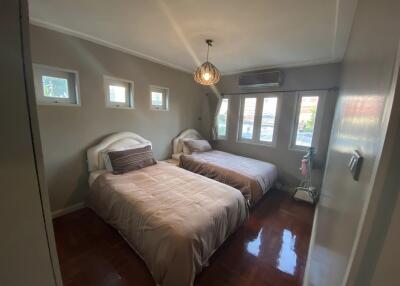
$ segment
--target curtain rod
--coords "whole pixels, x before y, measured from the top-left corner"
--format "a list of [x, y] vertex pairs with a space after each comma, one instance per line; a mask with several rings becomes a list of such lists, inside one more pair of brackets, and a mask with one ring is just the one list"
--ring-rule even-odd
[[312, 91], [329, 91], [338, 90], [338, 87], [333, 87], [329, 88], [325, 88], [311, 89], [306, 89], [288, 90], [284, 90], [266, 91], [258, 91], [250, 92], [252, 91], [246, 92], [241, 92], [225, 93], [221, 93], [221, 95], [222, 97], [226, 95], [237, 95], [256, 94], [275, 93], [284, 93], [293, 92]]

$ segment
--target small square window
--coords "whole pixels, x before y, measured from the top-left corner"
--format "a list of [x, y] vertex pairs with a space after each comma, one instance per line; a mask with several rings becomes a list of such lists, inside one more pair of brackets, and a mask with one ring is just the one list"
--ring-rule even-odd
[[153, 110], [168, 110], [169, 89], [167, 88], [152, 85], [151, 87], [150, 85], [150, 109]]
[[133, 82], [126, 80], [108, 77], [104, 77], [105, 90], [106, 96], [106, 106], [112, 108], [134, 108], [133, 101]]
[[79, 105], [78, 94], [77, 90], [78, 74], [77, 72], [58, 68], [39, 65], [34, 64], [34, 77], [36, 97], [39, 104], [48, 105]]

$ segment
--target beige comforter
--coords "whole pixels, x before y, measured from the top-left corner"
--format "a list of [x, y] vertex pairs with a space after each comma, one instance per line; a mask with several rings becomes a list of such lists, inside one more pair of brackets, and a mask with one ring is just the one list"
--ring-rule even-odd
[[227, 237], [243, 224], [248, 215], [248, 210], [245, 200], [239, 191], [231, 187], [179, 168], [164, 162], [160, 162], [155, 165], [121, 175], [115, 175], [108, 173], [99, 176], [93, 184], [88, 201], [90, 207], [107, 222], [116, 228], [145, 262], [154, 278], [157, 284], [165, 286], [187, 286], [192, 285], [196, 274], [201, 270], [215, 250], [224, 242]]
[[277, 178], [277, 169], [274, 165], [270, 163], [216, 150], [204, 152], [196, 152], [190, 155], [181, 155], [179, 166], [185, 169], [229, 185], [240, 190], [248, 202], [250, 206], [254, 206], [262, 197], [274, 184]]

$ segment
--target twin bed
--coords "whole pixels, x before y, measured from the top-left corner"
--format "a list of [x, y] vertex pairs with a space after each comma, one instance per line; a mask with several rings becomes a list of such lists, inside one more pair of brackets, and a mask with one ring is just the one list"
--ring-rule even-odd
[[128, 132], [122, 132], [110, 136], [88, 150], [88, 162], [90, 174], [89, 181], [91, 189], [88, 199], [88, 206], [109, 224], [116, 228], [133, 249], [144, 261], [158, 285], [169, 286], [185, 286], [192, 285], [196, 274], [200, 272], [203, 266], [207, 265], [210, 257], [224, 241], [246, 221], [249, 211], [249, 199], [237, 189], [230, 186], [165, 162], [160, 162], [137, 170], [116, 175], [106, 169], [107, 160], [105, 154], [113, 150], [126, 150], [151, 146], [150, 142], [136, 134]]
[[254, 206], [274, 184], [277, 178], [277, 169], [273, 164], [217, 150], [212, 150], [204, 152], [194, 152], [189, 154], [187, 148], [183, 148], [186, 140], [204, 140], [200, 134], [195, 129], [187, 129], [173, 140], [173, 150], [172, 159], [179, 161], [179, 166], [192, 172], [199, 174], [226, 184], [240, 190], [246, 199], [250, 207]]

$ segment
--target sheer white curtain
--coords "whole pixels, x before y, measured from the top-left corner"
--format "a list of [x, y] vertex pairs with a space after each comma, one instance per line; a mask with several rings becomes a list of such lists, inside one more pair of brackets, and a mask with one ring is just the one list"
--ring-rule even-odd
[[222, 96], [218, 96], [218, 101], [216, 106], [216, 110], [215, 110], [212, 122], [211, 131], [211, 139], [213, 140], [217, 140], [218, 135], [217, 131], [218, 125], [217, 127], [218, 120], [218, 116], [222, 101], [223, 97]]

